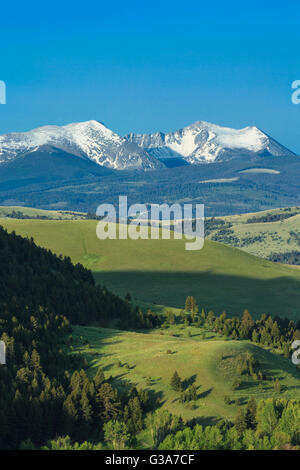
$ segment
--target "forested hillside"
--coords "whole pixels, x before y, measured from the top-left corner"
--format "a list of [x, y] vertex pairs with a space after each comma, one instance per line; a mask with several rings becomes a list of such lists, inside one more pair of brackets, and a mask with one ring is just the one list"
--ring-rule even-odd
[[[77, 355], [70, 358], [65, 351], [67, 335], [71, 330], [70, 323], [106, 325], [108, 321], [114, 319], [127, 324], [132, 314], [129, 304], [100, 286], [95, 286], [91, 272], [79, 265], [74, 266], [68, 258], [57, 257], [48, 250], [37, 247], [32, 240], [24, 239], [14, 233], [10, 234], [0, 227], [0, 339], [5, 342], [7, 352], [6, 365], [0, 365], [0, 447], [9, 448], [18, 446], [23, 439], [31, 438], [36, 444], [41, 444], [53, 436], [66, 434], [81, 439], [97, 428], [100, 433], [103, 416], [117, 415], [122, 405], [130, 400], [130, 391], [125, 397], [119, 397], [109, 384], [105, 384], [101, 370], [94, 380], [89, 380], [81, 368], [84, 364], [83, 358]], [[78, 369], [71, 375], [74, 368]]]
[[[104, 288], [95, 285], [91, 272], [79, 264], [73, 265], [69, 258], [59, 257], [35, 245], [32, 239], [25, 239], [0, 228], [0, 339], [5, 342], [7, 351], [6, 364], [0, 365], [0, 449], [94, 449], [98, 448], [127, 449], [148, 448], [177, 449], [249, 449], [299, 448], [299, 400], [289, 398], [298, 396], [298, 371], [289, 361], [291, 341], [299, 338], [299, 325], [291, 321], [271, 318], [265, 315], [255, 322], [246, 310], [241, 318], [227, 318], [226, 313], [216, 317], [213, 312], [199, 314], [195, 299], [189, 296], [179, 318], [171, 312], [162, 317], [151, 311], [144, 313], [130, 305], [130, 296], [124, 301]], [[124, 332], [123, 339], [118, 332], [104, 327], [112, 322], [120, 328], [160, 328], [146, 333]], [[208, 411], [216, 415], [212, 426], [199, 426]], [[210, 403], [221, 411], [229, 411], [230, 419], [220, 420], [224, 415], [209, 409]], [[213, 340], [206, 341], [207, 332], [213, 332]], [[186, 415], [181, 417], [177, 410], [178, 406]], [[192, 354], [193, 360], [186, 358], [199, 349], [200, 354]], [[271, 398], [261, 402], [260, 397], [266, 395]], [[229, 383], [233, 378], [233, 383], [228, 396]], [[273, 354], [263, 349], [272, 347]], [[218, 341], [219, 335], [227, 340]]]

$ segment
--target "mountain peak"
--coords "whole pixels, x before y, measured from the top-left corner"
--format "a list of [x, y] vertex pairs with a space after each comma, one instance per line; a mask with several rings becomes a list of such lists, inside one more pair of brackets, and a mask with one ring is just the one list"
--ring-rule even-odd
[[277, 142], [255, 126], [250, 126], [240, 129], [235, 129], [221, 126], [204, 121], [197, 121], [192, 124], [184, 127], [176, 131], [163, 134], [158, 133], [145, 135], [140, 135], [130, 134], [128, 137], [130, 141], [139, 145], [152, 155], [161, 159], [179, 157], [183, 158], [189, 163], [208, 163], [225, 160], [242, 156], [266, 155], [279, 156], [294, 156], [295, 154]]
[[27, 132], [17, 133], [13, 133], [0, 136], [0, 163], [19, 157], [28, 152], [46, 145], [57, 148], [71, 155], [88, 158], [98, 164], [113, 169], [150, 169], [163, 167], [162, 163], [157, 160], [136, 144], [130, 143], [125, 139], [112, 131], [99, 121], [91, 120], [90, 121], [76, 122], [61, 126], [52, 125], [40, 127]]

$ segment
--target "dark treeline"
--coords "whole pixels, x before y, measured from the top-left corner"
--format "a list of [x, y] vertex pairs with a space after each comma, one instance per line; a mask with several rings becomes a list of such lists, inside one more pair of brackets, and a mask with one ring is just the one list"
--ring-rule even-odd
[[185, 308], [187, 315], [183, 310], [181, 317], [185, 324], [193, 324], [199, 327], [205, 326], [215, 332], [234, 339], [248, 339], [255, 343], [280, 349], [284, 352], [285, 356], [289, 358], [290, 352], [290, 348], [292, 341], [300, 339], [300, 320], [296, 324], [294, 321], [278, 317], [273, 318], [269, 315], [263, 314], [260, 319], [254, 320], [248, 310], [245, 310], [242, 317], [231, 317], [230, 319], [224, 311], [221, 315], [217, 315], [211, 310], [207, 314], [203, 308], [200, 314], [195, 299], [190, 295], [186, 300]]
[[101, 435], [104, 423], [114, 418], [122, 417], [133, 434], [143, 426], [143, 413], [148, 410], [150, 401], [146, 392], [124, 388], [121, 394], [113, 388], [100, 369], [94, 379], [89, 379], [83, 369], [85, 360], [79, 355], [68, 356], [68, 338], [71, 330], [70, 323], [107, 325], [112, 319], [120, 325], [131, 326], [138, 318], [138, 310], [132, 311], [129, 302], [120, 299], [102, 287], [95, 286], [91, 272], [79, 264], [74, 267], [69, 258], [58, 257], [47, 250], [37, 247], [32, 240], [25, 239], [13, 233], [9, 234], [0, 227], [0, 339], [6, 344], [6, 365], [0, 365], [0, 447], [17, 448], [22, 440], [30, 439], [39, 445], [58, 435], [68, 435], [73, 439], [82, 439], [93, 434]]
[[300, 251], [293, 250], [293, 251], [282, 253], [277, 253], [273, 252], [268, 256], [268, 260], [281, 263], [295, 265], [300, 265]]
[[[31, 214], [33, 215], [26, 214], [19, 210], [12, 210], [11, 213], [6, 214], [5, 217], [8, 218], [18, 219], [29, 220], [53, 220], [53, 218], [51, 215], [47, 215], [46, 210], [44, 214], [38, 213], [34, 214], [36, 215]], [[64, 215], [68, 215], [73, 216], [71, 217], [75, 219], [78, 218], [89, 218], [87, 214], [83, 213], [78, 213], [70, 211], [63, 211], [65, 212], [61, 212], [61, 219], [55, 219], [58, 220], [65, 220], [65, 219]], [[58, 213], [60, 212], [59, 210]]]
[[276, 222], [279, 221], [292, 217], [298, 214], [300, 212], [283, 212], [275, 214], [269, 213], [259, 216], [254, 216], [248, 219], [246, 223]]
[[47, 215], [46, 210], [44, 214], [38, 213], [32, 215], [26, 214], [19, 210], [13, 210], [4, 216], [7, 218], [26, 220], [67, 220], [66, 216], [71, 216], [71, 219], [79, 219], [96, 220], [100, 220], [104, 217], [99, 217], [95, 214], [91, 213], [79, 212], [81, 213], [70, 211], [57, 211], [57, 218], [54, 218], [51, 214]]
[[51, 218], [50, 216], [38, 214], [34, 216], [32, 215], [24, 214], [23, 212], [14, 210], [10, 213], [5, 215], [5, 217], [9, 218], [18, 219], [33, 219], [50, 220]]

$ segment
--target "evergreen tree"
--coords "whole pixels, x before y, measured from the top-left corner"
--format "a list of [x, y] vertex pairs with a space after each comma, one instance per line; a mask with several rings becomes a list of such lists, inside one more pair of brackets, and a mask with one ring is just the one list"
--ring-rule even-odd
[[180, 391], [182, 388], [182, 382], [179, 375], [177, 371], [175, 371], [171, 379], [170, 384], [173, 390], [178, 391]]
[[234, 424], [237, 431], [239, 435], [242, 435], [245, 430], [246, 430], [247, 426], [246, 417], [244, 412], [242, 408], [239, 408], [238, 412], [234, 421]]
[[97, 370], [97, 372], [94, 378], [94, 382], [96, 389], [100, 389], [99, 388], [105, 380], [105, 378], [103, 370], [100, 366]]
[[130, 435], [127, 427], [125, 423], [120, 421], [115, 420], [111, 420], [104, 424], [104, 436], [106, 441], [111, 443], [114, 450], [123, 450], [126, 446], [126, 445], [130, 438]]
[[251, 397], [247, 405], [245, 417], [246, 418], [246, 422], [247, 428], [254, 429], [256, 428], [256, 424], [257, 424], [256, 420], [256, 416], [257, 406], [256, 401], [254, 397]]

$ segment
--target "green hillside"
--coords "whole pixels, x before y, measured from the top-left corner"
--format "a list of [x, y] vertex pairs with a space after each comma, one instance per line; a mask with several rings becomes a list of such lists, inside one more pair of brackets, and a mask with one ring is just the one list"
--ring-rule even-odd
[[[117, 386], [126, 382], [151, 391], [170, 412], [180, 415], [185, 419], [200, 418], [201, 424], [212, 424], [221, 417], [230, 418], [234, 416], [239, 405], [245, 405], [252, 396], [259, 400], [270, 396], [300, 399], [299, 373], [288, 359], [246, 341], [231, 341], [207, 331], [204, 340], [202, 335], [204, 330], [193, 327], [182, 328], [176, 326], [165, 330], [154, 330], [146, 334], [91, 327], [73, 327], [73, 352], [82, 352], [88, 360], [87, 372], [91, 377], [101, 365], [107, 378], [112, 376], [112, 383]], [[179, 393], [171, 389], [170, 381], [175, 369], [187, 387], [193, 384], [197, 387], [197, 399], [191, 406], [179, 402]], [[240, 358], [249, 353], [259, 362], [259, 369], [264, 373], [266, 380], [260, 381], [248, 376], [238, 374], [237, 369]], [[280, 393], [274, 391], [274, 380], [279, 379], [281, 387]], [[225, 404], [224, 395], [230, 396], [230, 404]], [[235, 380], [240, 380], [240, 386], [235, 390], [234, 386]]]
[[300, 250], [300, 207], [298, 207], [276, 209], [253, 213], [222, 217], [215, 217], [216, 224], [210, 219], [211, 226], [206, 235], [211, 239], [219, 241], [246, 251], [247, 252], [260, 257], [267, 258], [273, 253], [286, 253]]
[[56, 211], [54, 210], [46, 210], [27, 207], [17, 206], [0, 206], [0, 217], [17, 218], [46, 219], [62, 220], [63, 219], [76, 219], [85, 218], [86, 214], [81, 212], [69, 211], [64, 211], [60, 210]]
[[0, 220], [1, 224], [10, 231], [15, 230], [19, 235], [33, 237], [38, 245], [49, 248], [56, 253], [70, 256], [73, 262], [79, 262], [93, 271], [96, 279], [118, 294], [124, 295], [129, 291], [138, 303], [145, 302], [149, 304], [164, 305], [181, 308], [187, 295], [193, 295], [201, 308], [212, 309], [219, 313], [226, 309], [228, 314], [239, 314], [247, 307], [255, 317], [263, 313], [285, 316], [295, 319], [300, 319], [300, 272], [295, 269], [258, 258], [240, 250], [207, 240], [202, 251], [185, 251], [183, 240], [109, 240], [101, 241], [95, 236], [96, 221], [86, 220], [20, 220], [7, 218]]

